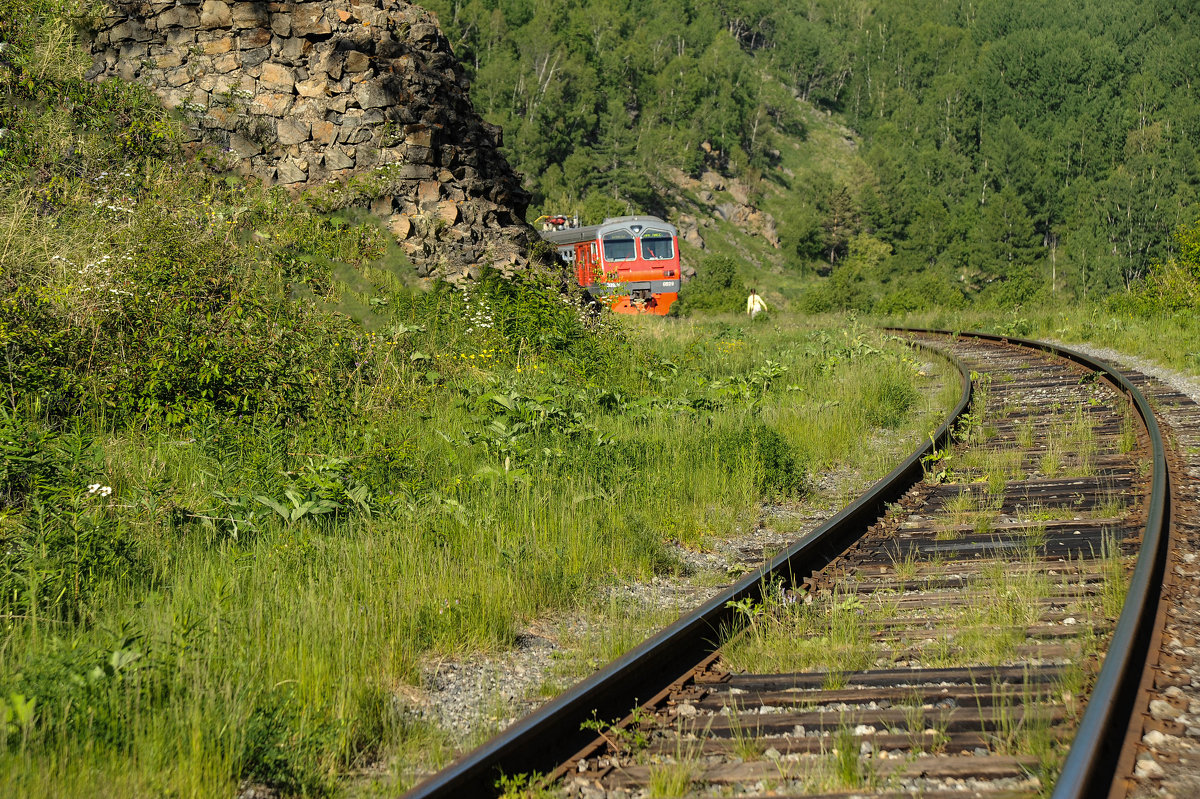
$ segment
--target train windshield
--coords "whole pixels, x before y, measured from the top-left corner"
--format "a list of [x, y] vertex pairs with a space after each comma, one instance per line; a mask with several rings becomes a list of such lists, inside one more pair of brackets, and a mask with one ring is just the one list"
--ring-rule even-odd
[[609, 262], [618, 261], [633, 260], [636, 254], [635, 247], [635, 241], [631, 233], [627, 231], [614, 231], [604, 234], [603, 239], [604, 260]]
[[670, 233], [660, 230], [650, 229], [643, 233], [641, 239], [642, 257], [647, 260], [663, 260], [673, 258], [673, 240]]

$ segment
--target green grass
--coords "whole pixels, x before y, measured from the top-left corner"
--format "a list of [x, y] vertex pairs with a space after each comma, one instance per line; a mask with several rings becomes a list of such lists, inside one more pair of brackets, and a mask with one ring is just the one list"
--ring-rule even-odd
[[692, 757], [683, 759], [670, 763], [655, 765], [650, 768], [647, 789], [647, 796], [668, 798], [685, 796], [693, 786], [700, 768], [696, 758]]
[[949, 718], [935, 712], [932, 720], [926, 716], [926, 709], [935, 710], [934, 706], [925, 704], [924, 697], [917, 691], [913, 696], [899, 703], [903, 710], [905, 719], [903, 728], [908, 734], [910, 749], [914, 752], [926, 751], [932, 754], [940, 754], [944, 752], [949, 740], [948, 730]]
[[992, 493], [992, 487], [989, 483], [982, 486], [985, 490], [975, 490], [965, 486], [959, 489], [959, 493], [947, 499], [943, 504], [943, 510], [949, 514], [950, 526], [940, 530], [935, 535], [935, 540], [956, 540], [961, 532], [953, 528], [969, 524], [976, 535], [987, 535], [994, 527], [997, 513], [1003, 502], [1004, 496], [1003, 491], [1006, 483], [1001, 481], [998, 488], [999, 493]]
[[747, 726], [743, 726], [740, 720], [741, 707], [735, 700], [729, 707], [730, 712], [728, 716], [730, 731], [730, 737], [733, 753], [744, 761], [752, 761], [760, 759], [767, 747], [766, 741], [761, 735], [757, 725], [752, 730]]
[[885, 596], [860, 596], [852, 592], [816, 595], [810, 603], [786, 601], [782, 595], [769, 591], [764, 605], [755, 609], [747, 631], [729, 641], [724, 658], [732, 670], [781, 671], [824, 670], [827, 674], [826, 688], [843, 686], [845, 674], [873, 667], [879, 655], [879, 645], [869, 636], [874, 620], [895, 616], [895, 604]]
[[1112, 535], [1106, 533], [1103, 543], [1102, 561], [1103, 567], [1103, 578], [1100, 594], [1100, 609], [1105, 619], [1116, 619], [1122, 611], [1128, 587], [1128, 572], [1126, 566], [1126, 558], [1122, 554], [1118, 543]]
[[1192, 375], [1200, 374], [1200, 351], [1193, 345], [1200, 337], [1200, 321], [1195, 314], [1187, 311], [1167, 311], [1145, 316], [1111, 308], [1103, 302], [1084, 303], [1064, 300], [1041, 306], [1023, 307], [1013, 312], [977, 306], [965, 309], [942, 309], [882, 319], [885, 323], [967, 331], [972, 330], [1017, 335], [1028, 338], [1059, 340], [1068, 346], [1081, 344], [1108, 348]]
[[830, 755], [833, 767], [833, 773], [840, 787], [851, 789], [861, 788], [872, 784], [875, 780], [870, 765], [860, 754], [860, 737], [855, 735], [848, 726], [842, 725], [832, 736], [832, 751]]
[[1101, 499], [1093, 510], [1093, 517], [1103, 519], [1113, 519], [1122, 517], [1128, 509], [1129, 505], [1128, 499], [1115, 490], [1108, 490], [1103, 494]]
[[1135, 424], [1133, 407], [1128, 403], [1123, 403], [1121, 431], [1119, 445], [1119, 452], [1123, 454], [1129, 453], [1135, 450], [1137, 446], [1137, 434]]
[[[33, 741], [4, 757], [7, 787], [26, 795], [101, 793], [109, 783], [134, 793], [165, 787], [194, 795], [223, 791], [242, 778], [315, 794], [337, 791], [337, 774], [382, 757], [402, 786], [415, 765], [444, 763], [446, 744], [413, 719], [398, 688], [419, 682], [424, 659], [505, 649], [526, 621], [571, 609], [604, 582], [642, 580], [680, 570], [667, 540], [701, 546], [747, 529], [761, 497], [803, 493], [812, 470], [834, 466], [879, 473], [889, 466], [877, 449], [861, 444], [881, 422], [910, 425], [909, 449], [937, 405], [921, 399], [909, 408], [888, 404], [888, 382], [923, 383], [901, 351], [881, 346], [824, 351], [825, 333], [798, 326], [741, 337], [733, 349], [695, 323], [625, 333], [628, 351], [640, 353], [619, 383], [571, 376], [568, 361], [518, 373], [512, 363], [441, 367], [454, 390], [426, 384], [414, 399], [419, 414], [388, 406], [364, 388], [362, 411], [343, 420], [340, 431], [321, 419], [289, 429], [210, 418], [205, 429], [108, 429], [66, 472], [113, 487], [104, 500], [64, 487], [59, 497], [78, 513], [112, 521], [145, 553], [146, 578], [101, 581], [87, 599], [84, 625], [35, 614], [10, 624], [0, 655], [11, 689], [37, 696], [42, 720]], [[610, 608], [600, 640], [585, 642], [546, 693], [638, 643], [659, 615], [634, 624], [624, 608]], [[116, 742], [82, 750], [64, 713], [96, 714], [95, 702], [108, 709], [101, 735]], [[137, 656], [124, 670], [107, 676], [84, 694], [56, 687], [124, 652]], [[287, 491], [344, 508], [287, 520], [255, 497], [266, 496], [290, 509]], [[416, 317], [428, 330], [420, 347], [439, 363], [462, 339], [440, 340], [434, 320]], [[853, 615], [840, 614], [837, 635], [852, 641]], [[299, 742], [284, 758], [269, 755], [283, 738]], [[823, 453], [813, 436], [817, 418], [828, 432], [816, 434], [836, 451]], [[346, 498], [365, 485], [361, 509]], [[822, 354], [817, 368], [806, 341]]]
[[949, 514], [953, 524], [966, 524], [980, 508], [980, 497], [969, 488], [965, 487], [960, 489], [959, 493], [943, 502], [943, 510]]
[[1024, 419], [1018, 425], [1016, 431], [1016, 441], [1019, 447], [1025, 450], [1032, 449], [1034, 442], [1034, 425], [1032, 419]]

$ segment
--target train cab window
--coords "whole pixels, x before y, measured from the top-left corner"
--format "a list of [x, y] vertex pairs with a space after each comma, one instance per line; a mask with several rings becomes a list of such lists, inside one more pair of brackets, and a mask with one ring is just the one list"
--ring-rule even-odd
[[673, 258], [673, 240], [671, 234], [666, 231], [650, 229], [642, 233], [641, 240], [642, 258], [648, 260], [664, 260]]
[[603, 237], [603, 244], [604, 258], [606, 262], [633, 260], [636, 256], [635, 241], [631, 233], [627, 231], [622, 230], [606, 233]]

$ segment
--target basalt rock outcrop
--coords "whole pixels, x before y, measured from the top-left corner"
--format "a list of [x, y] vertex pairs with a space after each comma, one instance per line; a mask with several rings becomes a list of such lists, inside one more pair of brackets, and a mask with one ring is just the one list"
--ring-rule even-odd
[[522, 219], [529, 198], [499, 150], [500, 130], [478, 117], [469, 99], [467, 81], [433, 15], [403, 0], [333, 0], [285, 2], [233, 2], [225, 0], [110, 0], [109, 12], [93, 41], [92, 79], [120, 79], [147, 84], [168, 108], [180, 111], [189, 124], [189, 146], [197, 155], [270, 185], [281, 185], [319, 207], [366, 206], [383, 218], [422, 274], [453, 278], [476, 273], [481, 264], [511, 271], [526, 267], [528, 247], [537, 236]]

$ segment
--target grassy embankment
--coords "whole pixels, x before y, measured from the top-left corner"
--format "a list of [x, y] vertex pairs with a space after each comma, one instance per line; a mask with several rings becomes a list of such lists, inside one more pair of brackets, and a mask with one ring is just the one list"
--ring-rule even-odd
[[915, 361], [860, 327], [819, 330], [795, 321], [621, 325], [587, 320], [550, 280], [511, 284], [492, 277], [469, 289], [414, 287], [410, 271], [377, 228], [348, 214], [332, 217], [179, 158], [177, 126], [141, 88], [83, 82], [84, 57], [68, 21], [75, 6], [50, 0], [17, 13], [4, 4], [0, 74], [0, 343], [4, 348], [0, 426], [0, 794], [26, 796], [231, 795], [244, 780], [267, 784], [285, 794], [335, 794], [341, 776], [366, 763], [438, 762], [452, 744], [408, 713], [400, 688], [419, 681], [424, 658], [504, 649], [528, 620], [585, 606], [603, 584], [641, 580], [680, 569], [667, 541], [698, 547], [746, 529], [763, 497], [803, 497], [817, 472], [842, 467], [878, 472], [887, 467], [869, 434], [910, 423], [910, 441], [924, 434]]
[[[956, 330], [975, 330], [1029, 338], [1058, 340], [1068, 345], [1081, 344], [1110, 348], [1122, 353], [1142, 358], [1189, 375], [1200, 375], [1200, 321], [1192, 311], [1140, 313], [1124, 309], [1119, 296], [1115, 302], [1055, 304], [1018, 308], [1013, 310], [977, 309], [942, 311], [893, 317], [860, 316], [861, 323], [868, 326], [898, 325]], [[812, 324], [831, 324], [842, 315], [809, 317]]]

